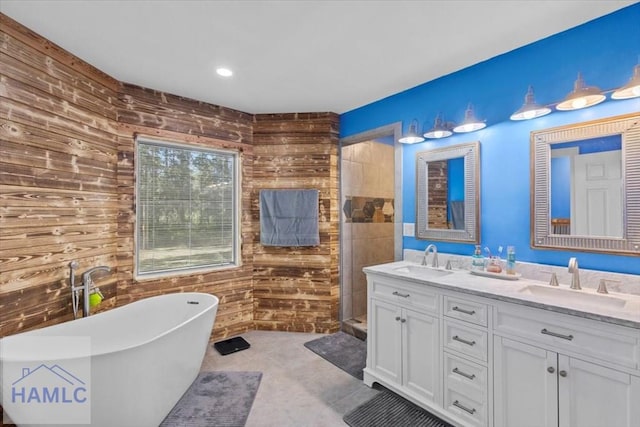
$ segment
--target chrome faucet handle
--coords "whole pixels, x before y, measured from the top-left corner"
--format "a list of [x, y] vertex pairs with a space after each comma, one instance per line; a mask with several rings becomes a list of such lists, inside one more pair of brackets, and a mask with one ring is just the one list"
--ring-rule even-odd
[[540, 272], [545, 273], [546, 273], [551, 275], [549, 283], [549, 286], [559, 286], [557, 275], [555, 272], [547, 270], [545, 270]]
[[579, 271], [578, 261], [575, 257], [571, 257], [568, 264], [568, 272], [572, 273], [572, 276], [570, 288], [576, 290], [580, 290], [581, 288], [580, 284]]
[[620, 280], [609, 279], [601, 278], [599, 282], [599, 285], [597, 289], [597, 293], [605, 294], [609, 293], [606, 286], [606, 282], [620, 282]]
[[438, 256], [437, 252], [434, 252], [434, 254], [432, 264], [431, 266], [434, 268], [439, 268]]
[[453, 265], [456, 265], [456, 268], [459, 268], [460, 264], [460, 260], [458, 259], [447, 259], [446, 265], [445, 268], [447, 270], [453, 270]]

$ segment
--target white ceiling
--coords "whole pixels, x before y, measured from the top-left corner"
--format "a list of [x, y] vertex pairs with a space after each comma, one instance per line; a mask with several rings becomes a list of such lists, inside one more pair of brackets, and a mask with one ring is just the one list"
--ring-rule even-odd
[[[350, 1], [249, 1], [53, 0], [1, 0], [0, 11], [119, 80], [252, 113], [327, 111], [342, 113], [517, 48], [632, 4], [634, 0], [548, 0]], [[226, 79], [217, 76], [213, 70], [222, 65], [232, 68], [236, 75]]]

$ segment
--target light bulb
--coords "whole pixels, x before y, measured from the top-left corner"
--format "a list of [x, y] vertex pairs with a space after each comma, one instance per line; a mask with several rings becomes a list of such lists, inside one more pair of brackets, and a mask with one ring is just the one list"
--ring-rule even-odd
[[437, 138], [442, 138], [444, 136], [444, 132], [439, 130], [434, 132], [434, 137]]
[[535, 110], [524, 111], [523, 115], [525, 119], [531, 119], [535, 117], [536, 117], [536, 110]]
[[585, 107], [587, 104], [587, 100], [584, 98], [577, 98], [571, 102], [572, 107], [575, 109], [579, 109]]
[[219, 75], [223, 77], [230, 77], [233, 75], [233, 71], [227, 68], [221, 67], [216, 69], [216, 73]]

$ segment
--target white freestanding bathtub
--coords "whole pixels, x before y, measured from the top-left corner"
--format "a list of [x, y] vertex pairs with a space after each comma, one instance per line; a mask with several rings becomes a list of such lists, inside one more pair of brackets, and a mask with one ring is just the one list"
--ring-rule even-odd
[[[10, 345], [20, 338], [62, 337], [90, 337], [90, 359], [91, 380], [89, 385], [91, 425], [109, 427], [118, 426], [153, 427], [158, 426], [198, 375], [210, 337], [218, 307], [218, 298], [210, 294], [198, 293], [175, 293], [148, 298], [95, 315], [40, 329], [6, 337], [0, 340], [2, 363], [6, 365], [21, 359], [40, 360], [32, 349]], [[8, 415], [20, 426], [33, 424], [29, 419], [29, 405], [20, 408], [5, 404]], [[74, 355], [71, 349], [65, 349], [64, 354], [52, 358], [61, 367], [75, 358], [82, 358], [88, 355]], [[8, 400], [12, 378], [4, 378], [2, 395]], [[47, 364], [47, 348], [42, 348], [43, 363]]]

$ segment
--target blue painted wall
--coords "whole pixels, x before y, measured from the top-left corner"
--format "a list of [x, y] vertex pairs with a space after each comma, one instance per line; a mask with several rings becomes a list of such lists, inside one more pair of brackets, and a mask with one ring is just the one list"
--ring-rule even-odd
[[[582, 73], [587, 84], [610, 90], [627, 84], [640, 55], [640, 2], [619, 11], [467, 68], [348, 112], [341, 116], [341, 137], [350, 136], [401, 120], [406, 131], [414, 117], [429, 128], [438, 113], [442, 112], [447, 120], [461, 122], [468, 102], [473, 103], [476, 115], [487, 122], [488, 128], [469, 134], [458, 134], [442, 140], [403, 146], [403, 222], [415, 222], [415, 155], [418, 151], [472, 141], [481, 141], [481, 228], [482, 244], [496, 251], [498, 246], [515, 245], [518, 260], [557, 265], [567, 265], [570, 256], [579, 256], [580, 267], [610, 271], [640, 274], [640, 257], [560, 251], [536, 250], [530, 249], [530, 131], [640, 111], [640, 99], [617, 101], [608, 100], [592, 108], [570, 112], [555, 112], [542, 118], [518, 122], [510, 121], [509, 116], [522, 105], [528, 85], [533, 85], [537, 101], [542, 104], [558, 102], [571, 91], [578, 72]], [[442, 242], [436, 242], [440, 251], [469, 255], [473, 254], [473, 245]], [[404, 236], [403, 248], [423, 250], [431, 242]]]

